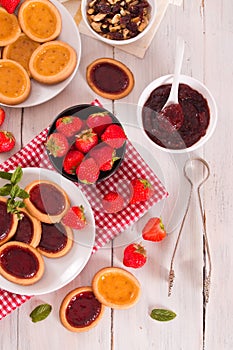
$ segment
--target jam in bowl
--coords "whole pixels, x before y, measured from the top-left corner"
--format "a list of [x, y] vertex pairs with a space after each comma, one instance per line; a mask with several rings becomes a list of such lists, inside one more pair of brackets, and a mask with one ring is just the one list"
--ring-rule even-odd
[[80, 104], [69, 108], [61, 112], [55, 119], [50, 127], [45, 145], [50, 160], [55, 169], [63, 176], [72, 181], [87, 184], [94, 184], [106, 179], [115, 173], [123, 160], [126, 147], [126, 136], [122, 126], [118, 119], [110, 112], [104, 108], [88, 104]]
[[[201, 83], [197, 80], [189, 76], [181, 75], [179, 87], [179, 105], [171, 105], [167, 107], [167, 111], [163, 108], [168, 98], [170, 92], [172, 81], [172, 75], [168, 75], [159, 78], [148, 85], [142, 93], [139, 99], [138, 106], [138, 121], [144, 133], [155, 146], [161, 150], [176, 153], [180, 153], [192, 151], [204, 145], [207, 140], [211, 137], [215, 129], [217, 120], [217, 109], [215, 101], [208, 89]], [[182, 118], [178, 110], [175, 109], [179, 107], [182, 113]]]

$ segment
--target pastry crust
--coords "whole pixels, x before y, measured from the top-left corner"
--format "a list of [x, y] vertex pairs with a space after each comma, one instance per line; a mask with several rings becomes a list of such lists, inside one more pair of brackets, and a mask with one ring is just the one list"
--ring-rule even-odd
[[100, 312], [96, 318], [90, 325], [82, 327], [75, 327], [70, 324], [67, 320], [66, 313], [67, 308], [71, 300], [76, 296], [84, 292], [93, 292], [92, 288], [90, 286], [86, 286], [84, 287], [80, 287], [76, 289], [75, 289], [66, 295], [61, 304], [59, 314], [61, 322], [65, 328], [66, 327], [69, 330], [73, 332], [82, 332], [87, 331], [96, 326], [102, 317], [104, 312], [105, 308], [103, 304], [100, 304], [101, 307]]
[[21, 5], [19, 9], [18, 16], [19, 23], [24, 33], [30, 38], [35, 41], [42, 43], [52, 40], [58, 37], [61, 31], [62, 25], [61, 17], [60, 13], [54, 4], [47, 0], [25, 0]]
[[48, 84], [55, 84], [65, 80], [72, 74], [76, 66], [77, 62], [77, 55], [75, 50], [68, 44], [62, 41], [58, 40], [54, 40], [43, 44], [38, 47], [33, 53], [30, 59], [29, 64], [29, 69], [33, 78], [41, 83]]
[[[0, 240], [0, 246], [2, 245], [11, 239], [14, 235], [16, 231], [18, 224], [18, 219], [16, 214], [11, 214], [12, 216], [12, 225], [10, 230], [7, 235], [4, 239]], [[7, 203], [7, 199], [4, 197], [0, 197], [0, 201], [6, 203]], [[0, 227], [0, 231], [1, 233], [1, 229]]]
[[[42, 255], [47, 257], [50, 258], [57, 258], [61, 257], [65, 255], [71, 250], [73, 243], [73, 230], [67, 226], [63, 225], [64, 228], [66, 232], [67, 240], [66, 244], [63, 248], [62, 250], [55, 252], [50, 252], [43, 249], [39, 246], [38, 245], [37, 249]], [[42, 235], [43, 233], [43, 228], [42, 230]]]
[[[99, 301], [103, 304], [109, 307], [116, 309], [127, 309], [131, 307], [137, 303], [140, 297], [141, 293], [141, 289], [140, 284], [136, 277], [125, 269], [114, 267], [106, 267], [97, 272], [94, 277], [92, 281], [92, 285], [93, 291]], [[111, 281], [105, 281], [105, 285], [101, 287], [99, 283], [103, 280], [104, 276], [108, 276], [113, 275]], [[108, 292], [104, 296], [104, 292], [109, 288]], [[125, 289], [128, 288], [128, 290]]]
[[[20, 208], [20, 213], [25, 214], [29, 217], [32, 223], [33, 229], [33, 235], [31, 241], [26, 244], [28, 244], [35, 248], [37, 247], [40, 241], [41, 237], [42, 230], [41, 227], [41, 222], [29, 213], [28, 210], [24, 209], [25, 208]], [[16, 228], [16, 232], [17, 234], [17, 230]], [[18, 240], [13, 240], [16, 241]]]
[[13, 14], [9, 14], [3, 7], [0, 7], [0, 24], [1, 22], [0, 29], [0, 47], [5, 46], [14, 42], [19, 36], [21, 32], [21, 29], [19, 25], [17, 17]]
[[31, 75], [29, 69], [29, 61], [31, 56], [33, 52], [40, 44], [36, 42], [29, 38], [26, 34], [22, 33], [21, 33], [19, 37], [12, 43], [4, 47], [2, 51], [2, 58], [5, 59], [9, 59], [13, 60], [17, 62], [23, 66], [27, 72], [30, 77]]
[[43, 183], [46, 184], [53, 186], [59, 191], [60, 191], [64, 198], [65, 202], [65, 206], [63, 210], [59, 214], [55, 215], [49, 215], [42, 212], [35, 207], [35, 205], [31, 202], [30, 197], [25, 199], [24, 198], [24, 202], [28, 211], [29, 211], [32, 216], [36, 217], [39, 221], [44, 222], [50, 224], [58, 222], [60, 222], [62, 218], [66, 213], [70, 207], [70, 202], [69, 198], [67, 194], [60, 186], [55, 183], [51, 181], [45, 180], [35, 180], [27, 185], [25, 188], [25, 192], [26, 191], [30, 194], [31, 189], [35, 186]]
[[11, 105], [15, 105], [20, 103], [26, 100], [30, 93], [31, 87], [31, 83], [28, 75], [25, 69], [18, 63], [12, 60], [6, 59], [0, 59], [0, 103]]
[[[20, 242], [16, 242], [11, 241], [13, 242], [8, 242], [4, 244], [4, 245], [0, 247], [0, 273], [3, 277], [12, 282], [17, 284], [24, 285], [31, 285], [35, 283], [41, 279], [44, 273], [44, 261], [40, 253], [33, 247], [27, 244]], [[33, 277], [27, 278], [20, 278], [9, 273], [2, 267], [1, 259], [4, 255], [4, 250], [9, 248], [11, 247], [22, 248], [30, 251], [31, 255], [32, 253], [36, 258], [38, 262], [38, 269], [36, 273]]]
[[[126, 65], [125, 65], [119, 61], [109, 58], [99, 58], [91, 63], [87, 68], [86, 73], [86, 78], [89, 85], [93, 91], [104, 98], [109, 99], [115, 100], [120, 99], [128, 95], [132, 90], [134, 86], [134, 78], [133, 74]], [[127, 75], [128, 79], [128, 84], [125, 89], [124, 89], [118, 93], [105, 92], [102, 90], [98, 88], [92, 78], [92, 72], [94, 68], [98, 65], [102, 64], [106, 64], [104, 63], [113, 65], [117, 67], [121, 70]]]

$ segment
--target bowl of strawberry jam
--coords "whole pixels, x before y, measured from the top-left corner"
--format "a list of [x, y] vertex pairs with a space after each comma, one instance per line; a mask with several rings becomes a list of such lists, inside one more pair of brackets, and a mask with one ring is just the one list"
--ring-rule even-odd
[[213, 96], [206, 86], [197, 80], [189, 76], [181, 75], [180, 80], [178, 97], [179, 105], [171, 105], [167, 111], [163, 108], [168, 98], [170, 92], [172, 81], [172, 75], [165, 75], [153, 81], [145, 88], [140, 97], [138, 103], [138, 122], [144, 133], [154, 146], [163, 151], [174, 153], [181, 153], [194, 151], [205, 144], [213, 134], [216, 127], [217, 119], [217, 107]]
[[[119, 120], [109, 111], [101, 107], [88, 104], [80, 104], [68, 108], [63, 111], [55, 118], [50, 127], [45, 145], [49, 159], [56, 170], [64, 177], [72, 181], [91, 185], [107, 179], [117, 171], [121, 164], [124, 158], [127, 137]], [[58, 135], [62, 135], [61, 149], [57, 150], [57, 144], [54, 144], [53, 137]], [[74, 126], [71, 126], [70, 118], [71, 119]]]

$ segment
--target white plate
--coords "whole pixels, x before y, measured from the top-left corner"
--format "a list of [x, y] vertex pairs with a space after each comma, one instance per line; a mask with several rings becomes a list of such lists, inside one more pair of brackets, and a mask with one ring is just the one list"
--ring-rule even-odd
[[71, 15], [65, 7], [56, 0], [50, 0], [57, 8], [61, 14], [62, 22], [62, 29], [61, 33], [58, 38], [58, 39], [67, 43], [72, 46], [75, 50], [77, 54], [77, 64], [75, 69], [71, 75], [67, 79], [60, 83], [52, 85], [47, 85], [36, 82], [34, 79], [31, 79], [31, 92], [29, 97], [23, 102], [19, 104], [15, 105], [11, 105], [8, 107], [20, 108], [36, 106], [48, 101], [63, 91], [66, 87], [72, 80], [76, 74], [78, 69], [81, 57], [81, 40], [78, 28], [74, 20]]
[[[84, 195], [76, 185], [70, 181], [66, 179], [56, 172], [40, 168], [26, 168], [22, 170], [24, 174], [20, 184], [21, 187], [25, 187], [29, 183], [37, 179], [53, 181], [62, 187], [67, 193], [70, 199], [72, 205], [83, 205], [85, 209], [85, 212], [88, 224], [85, 229], [78, 231], [74, 229], [74, 242], [72, 248], [68, 254], [62, 257], [53, 259], [44, 257], [45, 265], [45, 272], [41, 280], [30, 286], [21, 286], [13, 283], [0, 276], [0, 288], [16, 293], [26, 295], [40, 295], [54, 291], [64, 286], [74, 279], [82, 270], [87, 263], [90, 257], [94, 243], [95, 235], [95, 225], [94, 216], [90, 204]], [[1, 179], [0, 182], [0, 186], [4, 185], [5, 181]]]

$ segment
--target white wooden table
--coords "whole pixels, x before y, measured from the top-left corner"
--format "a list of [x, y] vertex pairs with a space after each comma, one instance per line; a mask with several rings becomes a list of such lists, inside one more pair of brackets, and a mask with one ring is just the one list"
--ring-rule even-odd
[[[211, 176], [205, 186], [202, 194], [206, 216], [206, 225], [209, 236], [213, 267], [213, 272], [209, 303], [206, 309], [203, 300], [203, 240], [200, 222], [194, 201], [185, 226], [185, 232], [177, 253], [176, 266], [176, 278], [171, 298], [167, 297], [167, 282], [170, 260], [178, 232], [178, 228], [158, 245], [146, 244], [149, 258], [147, 264], [141, 269], [133, 271], [142, 284], [142, 298], [134, 308], [125, 311], [107, 309], [101, 322], [91, 331], [79, 334], [71, 333], [60, 324], [58, 313], [60, 302], [67, 292], [80, 285], [89, 285], [95, 272], [105, 266], [113, 265], [122, 267], [123, 246], [114, 249], [111, 244], [93, 255], [84, 269], [74, 281], [57, 292], [33, 298], [1, 321], [0, 350], [40, 350], [60, 349], [143, 350], [157, 349], [164, 350], [217, 350], [221, 349], [229, 350], [233, 349], [233, 312], [232, 291], [233, 279], [231, 271], [233, 264], [232, 205], [233, 189], [232, 180], [233, 168], [232, 149], [233, 145], [232, 136], [233, 120], [232, 116], [233, 42], [233, 2], [229, 0], [185, 0], [182, 7], [170, 6], [153, 41], [144, 58], [140, 59], [82, 35], [82, 58], [78, 73], [69, 86], [60, 94], [50, 101], [39, 106], [22, 110], [13, 108], [6, 108], [7, 118], [3, 128], [13, 132], [17, 140], [17, 145], [14, 152], [22, 147], [51, 122], [58, 112], [71, 105], [88, 102], [96, 97], [86, 83], [85, 74], [87, 64], [99, 57], [113, 57], [127, 64], [135, 75], [135, 86], [131, 94], [121, 102], [136, 104], [144, 87], [155, 78], [172, 72], [174, 64], [174, 56], [176, 36], [180, 35], [185, 39], [186, 45], [182, 73], [192, 76], [205, 83], [215, 97], [218, 105], [219, 115], [217, 129], [210, 141], [193, 156], [201, 156], [210, 164]], [[32, 323], [29, 315], [33, 308], [42, 302], [53, 304], [53, 311], [47, 319], [36, 324]], [[176, 320], [162, 324], [149, 318], [150, 309], [160, 307], [171, 309], [177, 313]], [[11, 154], [1, 154], [1, 161], [7, 159]]]

